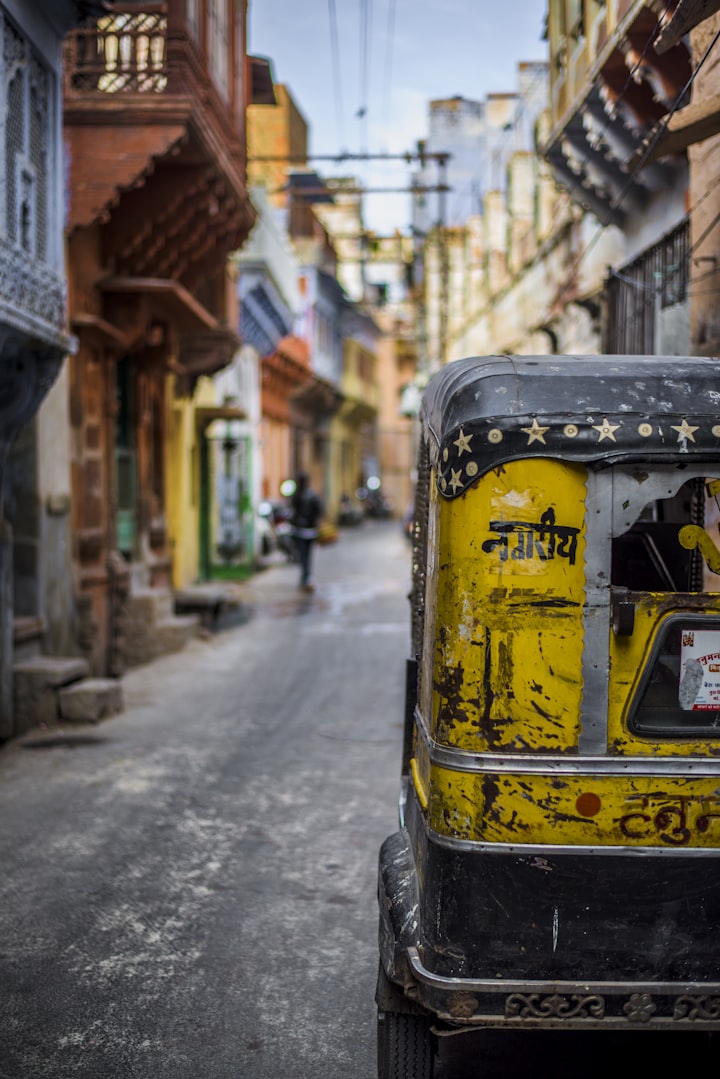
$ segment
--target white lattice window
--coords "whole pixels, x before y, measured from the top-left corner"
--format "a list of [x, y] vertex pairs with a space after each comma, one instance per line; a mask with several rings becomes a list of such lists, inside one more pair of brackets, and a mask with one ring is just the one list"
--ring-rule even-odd
[[208, 17], [209, 67], [214, 80], [224, 97], [228, 98], [228, 63], [229, 45], [228, 41], [229, 15], [229, 8], [227, 0], [209, 0], [208, 9]]
[[189, 30], [197, 41], [199, 38], [199, 0], [186, 0], [186, 22]]
[[54, 256], [49, 226], [52, 191], [51, 176], [55, 134], [53, 120], [56, 82], [54, 73], [35, 51], [28, 40], [0, 10], [0, 40], [2, 47], [0, 71], [0, 82], [7, 107], [0, 123], [0, 173], [4, 178], [4, 188], [0, 188], [4, 210], [0, 230], [10, 244], [22, 250], [27, 256], [39, 261], [52, 261]]

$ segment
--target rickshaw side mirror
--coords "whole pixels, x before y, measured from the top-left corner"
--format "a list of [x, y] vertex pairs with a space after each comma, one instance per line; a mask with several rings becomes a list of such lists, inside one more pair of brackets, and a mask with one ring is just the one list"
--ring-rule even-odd
[[616, 636], [631, 636], [634, 630], [635, 610], [635, 604], [625, 599], [614, 598], [612, 606], [612, 622], [613, 630]]

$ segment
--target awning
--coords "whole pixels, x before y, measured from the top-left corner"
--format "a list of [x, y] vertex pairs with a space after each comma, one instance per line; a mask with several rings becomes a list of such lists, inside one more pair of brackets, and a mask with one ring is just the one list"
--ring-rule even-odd
[[298, 170], [289, 170], [287, 174], [287, 181], [283, 189], [289, 192], [291, 197], [313, 204], [324, 203], [334, 204], [335, 200], [329, 189], [314, 170], [307, 169], [302, 171]]
[[208, 426], [216, 420], [239, 421], [247, 419], [247, 413], [242, 409], [236, 406], [224, 405], [218, 405], [216, 406], [206, 406], [195, 408], [195, 414], [196, 426], [200, 432], [204, 432]]
[[250, 66], [251, 84], [249, 105], [277, 105], [271, 62], [268, 58], [257, 56], [247, 56]]

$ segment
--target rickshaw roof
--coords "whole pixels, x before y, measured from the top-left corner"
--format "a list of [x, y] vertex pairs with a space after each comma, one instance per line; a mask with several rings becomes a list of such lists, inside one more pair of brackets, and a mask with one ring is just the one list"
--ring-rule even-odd
[[571, 461], [613, 463], [640, 458], [649, 461], [720, 460], [720, 361], [716, 358], [636, 356], [512, 356], [502, 355], [451, 361], [432, 377], [423, 395], [422, 419], [431, 436], [431, 460], [437, 471], [440, 490], [448, 499], [461, 495], [480, 475], [509, 460], [539, 456]]

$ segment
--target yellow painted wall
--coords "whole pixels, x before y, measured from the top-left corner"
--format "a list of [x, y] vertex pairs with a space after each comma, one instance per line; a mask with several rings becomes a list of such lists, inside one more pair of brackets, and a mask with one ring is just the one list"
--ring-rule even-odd
[[200, 443], [196, 420], [196, 408], [215, 404], [213, 382], [206, 378], [200, 378], [193, 398], [177, 398], [174, 393], [174, 376], [169, 376], [166, 385], [169, 420], [166, 445], [167, 485], [165, 500], [172, 561], [172, 585], [176, 590], [196, 581], [199, 575], [200, 485]]

